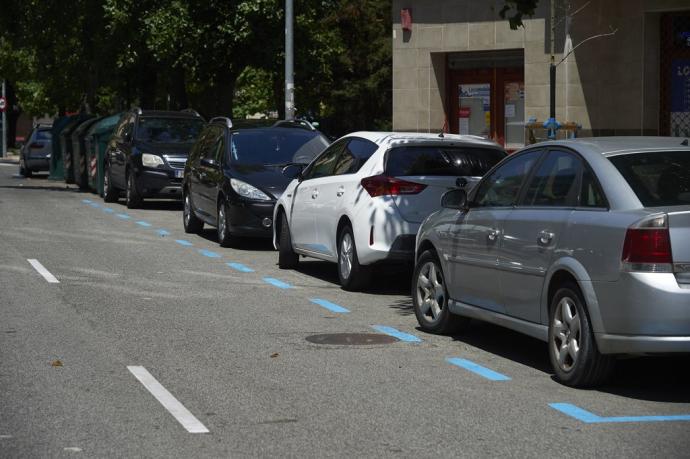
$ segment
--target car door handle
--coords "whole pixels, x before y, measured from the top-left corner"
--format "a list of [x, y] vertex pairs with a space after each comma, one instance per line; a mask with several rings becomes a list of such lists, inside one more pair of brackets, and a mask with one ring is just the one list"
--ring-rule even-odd
[[488, 231], [487, 238], [490, 242], [495, 242], [497, 239], [498, 235], [498, 231], [494, 229], [492, 229]]
[[539, 245], [545, 246], [550, 244], [553, 239], [555, 235], [554, 233], [544, 230], [545, 231], [541, 231], [538, 235], [537, 241]]
[[337, 197], [341, 197], [344, 193], [344, 187], [340, 187], [342, 188], [339, 188], [336, 194], [337, 194]]

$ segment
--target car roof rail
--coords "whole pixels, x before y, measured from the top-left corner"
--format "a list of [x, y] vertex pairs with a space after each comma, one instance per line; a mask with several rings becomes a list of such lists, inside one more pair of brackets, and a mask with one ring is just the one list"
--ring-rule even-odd
[[308, 121], [303, 119], [294, 119], [292, 120], [281, 120], [276, 122], [272, 127], [292, 127], [305, 128], [312, 131], [317, 131], [316, 127]]
[[214, 117], [208, 122], [211, 123], [221, 123], [227, 127], [228, 128], [232, 128], [233, 124], [230, 118], [226, 117]]
[[189, 113], [197, 117], [202, 118], [200, 114], [194, 109], [190, 108], [187, 108], [180, 110], [180, 112], [185, 113]]

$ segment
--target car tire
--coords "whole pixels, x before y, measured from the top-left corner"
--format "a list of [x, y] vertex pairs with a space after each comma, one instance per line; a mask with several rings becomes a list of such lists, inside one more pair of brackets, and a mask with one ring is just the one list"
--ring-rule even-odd
[[293, 269], [297, 267], [299, 263], [299, 255], [295, 253], [292, 246], [290, 230], [286, 214], [282, 211], [280, 214], [280, 224], [279, 251], [278, 264], [280, 269]]
[[351, 227], [348, 225], [343, 227], [338, 238], [338, 274], [341, 286], [344, 290], [351, 291], [358, 291], [364, 289], [369, 283], [371, 279], [371, 267], [362, 265], [359, 262], [353, 232]]
[[141, 207], [143, 200], [136, 186], [134, 175], [131, 171], [128, 171], [126, 175], [126, 205], [128, 209], [133, 209]]
[[183, 194], [183, 225], [185, 233], [193, 233], [197, 234], [201, 232], [205, 223], [195, 215], [191, 198], [189, 193], [186, 189]]
[[217, 215], [217, 235], [220, 246], [226, 248], [234, 246], [234, 237], [230, 234], [229, 229], [228, 219], [227, 212], [227, 204], [225, 199], [221, 199], [218, 206]]
[[611, 375], [615, 361], [612, 356], [602, 355], [598, 350], [584, 301], [580, 290], [577, 285], [571, 282], [566, 282], [558, 289], [551, 302], [549, 312], [548, 349], [549, 358], [557, 380], [568, 386], [575, 387], [592, 387], [603, 383]]
[[110, 168], [107, 164], [104, 172], [103, 195], [103, 200], [106, 202], [116, 202], [119, 197], [119, 193], [117, 189], [113, 186]]
[[470, 319], [453, 314], [448, 307], [449, 297], [444, 274], [437, 255], [430, 249], [421, 254], [415, 266], [412, 285], [412, 297], [414, 313], [420, 326], [424, 331], [436, 334], [451, 334], [458, 331], [469, 323]]

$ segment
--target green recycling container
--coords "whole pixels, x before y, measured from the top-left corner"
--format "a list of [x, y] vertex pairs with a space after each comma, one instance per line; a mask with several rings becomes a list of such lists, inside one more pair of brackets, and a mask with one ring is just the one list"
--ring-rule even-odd
[[64, 179], [66, 183], [74, 183], [74, 172], [73, 149], [71, 138], [71, 136], [74, 131], [89, 115], [77, 114], [79, 115], [74, 115], [60, 133], [59, 138], [60, 148], [62, 156]]
[[104, 168], [104, 157], [107, 144], [110, 138], [121, 118], [122, 114], [120, 113], [114, 115], [102, 118], [92, 125], [85, 135], [84, 140], [87, 162], [89, 173], [88, 175], [89, 187], [101, 196], [103, 192]]
[[70, 123], [76, 116], [63, 116], [54, 121], [52, 129], [52, 151], [51, 155], [49, 179], [54, 180], [64, 180], [64, 170], [61, 140], [61, 133]]
[[88, 187], [88, 168], [84, 142], [84, 137], [93, 124], [94, 125], [100, 118], [90, 118], [80, 123], [71, 135], [74, 180], [81, 190], [86, 190]]

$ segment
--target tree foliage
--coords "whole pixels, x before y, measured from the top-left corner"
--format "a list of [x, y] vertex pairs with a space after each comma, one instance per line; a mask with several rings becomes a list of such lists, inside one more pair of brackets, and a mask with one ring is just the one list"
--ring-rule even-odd
[[[138, 105], [144, 108], [177, 109], [193, 106], [206, 116], [225, 115], [243, 116], [252, 112], [284, 111], [284, 0], [74, 0], [70, 2], [48, 2], [40, 0], [3, 0], [0, 18], [0, 74], [11, 82], [22, 109], [32, 115], [87, 109], [105, 114]], [[297, 114], [317, 119], [335, 134], [357, 129], [390, 129], [391, 111], [391, 0], [295, 0], [295, 77]], [[517, 27], [523, 17], [532, 13], [537, 0], [505, 0], [505, 7], [499, 13]]]
[[511, 29], [515, 30], [516, 29], [523, 26], [523, 22], [522, 21], [525, 16], [529, 17], [533, 16], [540, 0], [503, 0], [505, 1], [504, 5], [499, 12], [500, 17], [503, 19], [508, 19]]

